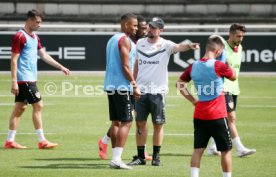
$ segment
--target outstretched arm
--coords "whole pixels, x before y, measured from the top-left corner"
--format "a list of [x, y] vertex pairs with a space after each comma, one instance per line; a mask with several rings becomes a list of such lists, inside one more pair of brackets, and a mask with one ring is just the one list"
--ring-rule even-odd
[[44, 48], [41, 48], [39, 51], [39, 55], [43, 61], [52, 66], [62, 71], [65, 75], [69, 75], [70, 74], [70, 70], [59, 63], [55, 60], [46, 52]]
[[173, 48], [173, 52], [175, 53], [179, 52], [183, 52], [191, 49], [196, 50], [199, 48], [199, 43], [188, 43], [190, 44], [182, 43], [178, 43], [180, 44], [175, 44]]

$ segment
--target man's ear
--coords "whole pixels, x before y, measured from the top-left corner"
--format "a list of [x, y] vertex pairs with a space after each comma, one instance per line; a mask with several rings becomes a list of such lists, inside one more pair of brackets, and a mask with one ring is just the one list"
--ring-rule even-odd
[[130, 23], [128, 22], [125, 23], [125, 28], [128, 29]]

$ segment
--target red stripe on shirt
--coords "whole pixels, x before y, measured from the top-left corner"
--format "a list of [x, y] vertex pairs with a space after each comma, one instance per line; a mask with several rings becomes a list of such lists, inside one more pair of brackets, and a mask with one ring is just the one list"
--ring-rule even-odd
[[[26, 38], [22, 31], [21, 33], [20, 31], [18, 32], [13, 36], [12, 43], [12, 53], [21, 53], [22, 49], [23, 49], [27, 41], [26, 42]], [[33, 35], [28, 35], [33, 38], [35, 37], [33, 36], [36, 35], [38, 42], [38, 49], [40, 49], [44, 47], [41, 44], [40, 39], [37, 34], [35, 34]]]

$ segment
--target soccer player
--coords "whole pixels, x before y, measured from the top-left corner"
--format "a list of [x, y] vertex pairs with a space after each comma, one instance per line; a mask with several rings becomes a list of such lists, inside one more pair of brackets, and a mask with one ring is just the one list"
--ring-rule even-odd
[[[138, 29], [135, 35], [133, 36], [130, 34], [129, 36], [134, 43], [136, 44], [137, 40], [146, 36], [147, 32], [148, 25], [145, 19], [145, 18], [140, 15], [138, 17], [137, 15], [138, 25]], [[107, 150], [108, 144], [110, 140], [110, 129], [109, 127], [107, 134], [102, 138], [98, 141], [99, 152], [98, 153], [100, 157], [102, 160], [106, 160], [107, 158]], [[147, 154], [147, 152], [145, 152], [145, 156], [147, 160], [152, 160], [152, 157]], [[134, 112], [134, 99], [132, 95], [130, 95], [130, 97], [132, 101], [132, 108]], [[134, 67], [133, 65], [132, 68]]]
[[[225, 100], [223, 88], [223, 76], [231, 80], [236, 80], [236, 73], [227, 65], [222, 62], [215, 59], [222, 54], [224, 47], [223, 41], [219, 37], [215, 36], [208, 39], [205, 50], [205, 54], [202, 59], [196, 61], [186, 69], [177, 82], [177, 87], [180, 91], [181, 94], [195, 106], [194, 117], [194, 149], [191, 160], [191, 177], [198, 177], [201, 158], [211, 136], [213, 137], [217, 143], [218, 150], [221, 151], [221, 164], [223, 172], [223, 177], [231, 177], [232, 166], [231, 153], [232, 144], [230, 136], [230, 132], [228, 124]], [[187, 83], [191, 80], [193, 80], [198, 96], [199, 101], [191, 94], [187, 88]]]
[[32, 115], [33, 123], [37, 133], [39, 141], [38, 148], [42, 149], [53, 148], [57, 146], [57, 143], [52, 143], [45, 139], [42, 126], [42, 113], [43, 103], [40, 94], [36, 85], [37, 77], [37, 54], [39, 54], [42, 60], [48, 64], [56, 68], [61, 70], [65, 75], [69, 75], [70, 71], [66, 68], [54, 60], [45, 50], [42, 46], [39, 38], [37, 34], [35, 33], [39, 28], [42, 21], [43, 14], [37, 10], [31, 10], [27, 12], [27, 17], [24, 28], [18, 31], [13, 38], [12, 43], [11, 68], [11, 76], [12, 78], [11, 91], [15, 96], [15, 105], [12, 113], [10, 118], [8, 135], [5, 143], [3, 148], [11, 149], [9, 148], [23, 149], [27, 147], [22, 145], [15, 142], [16, 129], [18, 128], [21, 117], [27, 107], [27, 103], [31, 104], [33, 109]]
[[112, 123], [110, 131], [110, 135], [112, 144], [112, 159], [110, 165], [111, 168], [122, 169], [133, 169], [128, 166], [122, 161], [121, 157], [126, 140], [133, 120], [130, 95], [133, 94], [134, 98], [137, 99], [140, 97], [140, 91], [138, 87], [136, 87], [136, 82], [133, 75], [133, 68], [135, 61], [135, 54], [136, 52], [135, 45], [132, 41], [128, 36], [129, 35], [134, 36], [136, 33], [138, 24], [136, 15], [130, 13], [126, 13], [121, 18], [121, 32], [114, 35], [110, 38], [107, 44], [106, 51], [106, 71], [104, 85], [104, 90], [107, 92], [109, 105], [109, 113], [110, 119]]
[[149, 29], [147, 37], [139, 40], [136, 47], [137, 49], [135, 66], [134, 70], [134, 74], [136, 77], [137, 84], [141, 91], [141, 97], [135, 103], [137, 130], [138, 137], [136, 139], [138, 156], [134, 156], [133, 160], [128, 165], [145, 165], [146, 163], [144, 154], [147, 135], [147, 118], [150, 113], [152, 117], [153, 129], [153, 155], [151, 164], [154, 166], [160, 166], [160, 151], [163, 139], [163, 125], [165, 122], [165, 95], [168, 90], [168, 72], [167, 68], [169, 63], [170, 55], [174, 53], [186, 51], [190, 49], [196, 49], [199, 45], [194, 43], [188, 44], [180, 43], [182, 44], [176, 44], [159, 36], [164, 27], [164, 22], [161, 18], [155, 17], [149, 24]]
[[[236, 112], [237, 98], [240, 93], [239, 84], [238, 79], [234, 81], [228, 79], [224, 79], [224, 85], [226, 104], [228, 116], [231, 135], [233, 143], [236, 147], [237, 151], [237, 156], [242, 157], [250, 155], [255, 153], [257, 149], [248, 149], [243, 145], [239, 136], [237, 128], [235, 124], [236, 120]], [[227, 41], [224, 40], [227, 61], [232, 68], [234, 69], [237, 76], [239, 75], [241, 63], [242, 53], [242, 47], [241, 43], [246, 31], [245, 26], [240, 24], [235, 23], [230, 26], [229, 37]], [[215, 141], [211, 138], [211, 144], [208, 150], [208, 154], [213, 155], [220, 155], [220, 152], [216, 150], [216, 145]]]
[[148, 25], [146, 20], [143, 16], [139, 15], [137, 16], [138, 24], [138, 29], [135, 35], [136, 36], [131, 36], [131, 35], [129, 36], [135, 44], [136, 44], [139, 39], [146, 37], [147, 33]]

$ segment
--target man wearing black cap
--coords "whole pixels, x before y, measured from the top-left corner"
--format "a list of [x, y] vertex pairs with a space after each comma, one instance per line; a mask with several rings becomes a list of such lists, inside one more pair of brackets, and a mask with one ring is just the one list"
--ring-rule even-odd
[[173, 42], [160, 37], [160, 33], [163, 31], [165, 23], [161, 18], [155, 17], [149, 22], [149, 26], [147, 38], [140, 39], [137, 43], [136, 50], [137, 48], [134, 72], [134, 77], [136, 77], [137, 85], [141, 91], [141, 98], [135, 102], [137, 132], [138, 136], [136, 138], [138, 156], [134, 156], [134, 160], [128, 164], [131, 165], [145, 165], [146, 163], [144, 154], [146, 138], [147, 138], [146, 123], [148, 115], [151, 113], [153, 125], [153, 153], [152, 166], [161, 166], [159, 154], [163, 139], [163, 125], [165, 122], [165, 95], [168, 90], [168, 72], [167, 68], [169, 63], [170, 55], [179, 52], [183, 52], [192, 49], [196, 49], [199, 47], [197, 43], [183, 44], [185, 43], [176, 44]]

